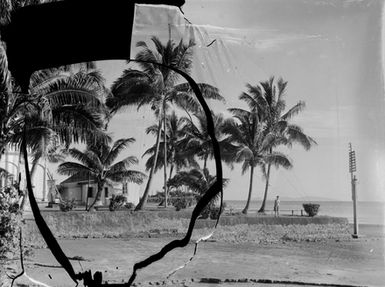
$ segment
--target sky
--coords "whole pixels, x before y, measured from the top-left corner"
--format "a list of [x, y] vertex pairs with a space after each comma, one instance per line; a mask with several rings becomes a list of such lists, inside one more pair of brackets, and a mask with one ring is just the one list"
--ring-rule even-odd
[[[195, 40], [193, 78], [198, 82], [204, 82], [217, 86], [226, 100], [226, 104], [210, 102], [212, 110], [229, 115], [226, 109], [230, 107], [246, 107], [238, 98], [245, 89], [246, 82], [255, 85], [273, 76], [288, 81], [286, 96], [287, 107], [291, 107], [299, 101], [306, 101], [306, 109], [293, 119], [306, 133], [317, 141], [318, 145], [307, 151], [298, 146], [284, 150], [292, 160], [294, 166], [291, 170], [273, 169], [270, 185], [269, 200], [278, 195], [285, 198], [316, 197], [347, 201], [351, 200], [350, 175], [348, 169], [348, 142], [352, 143], [357, 157], [358, 201], [385, 201], [385, 109], [382, 58], [382, 25], [383, 1], [271, 0], [186, 0], [183, 10], [184, 16], [192, 24], [188, 26], [178, 10], [164, 8], [138, 7], [136, 15], [133, 42], [144, 40], [150, 44], [149, 36], [155, 34], [165, 41], [170, 35], [177, 41], [191, 37]], [[136, 141], [125, 154], [136, 155], [139, 159], [147, 147], [155, 143], [155, 138], [144, 134], [145, 128], [155, 122], [150, 109], [144, 108], [137, 112], [135, 108], [129, 108], [114, 116], [108, 128], [115, 138], [135, 137]], [[249, 173], [242, 175], [240, 165], [235, 165], [234, 170], [224, 166], [224, 177], [229, 178], [230, 182], [224, 192], [225, 200], [246, 200], [248, 191]], [[129, 66], [122, 61], [105, 61], [98, 64], [105, 77], [108, 86]], [[254, 175], [253, 198], [259, 200], [263, 197], [264, 179], [258, 171]], [[157, 172], [152, 191], [161, 190], [163, 173]], [[144, 159], [136, 168], [144, 171]], [[138, 51], [132, 44], [132, 57]], [[143, 191], [145, 184], [139, 187], [132, 187]], [[211, 164], [211, 171], [216, 172]], [[213, 44], [207, 47], [214, 40]]]

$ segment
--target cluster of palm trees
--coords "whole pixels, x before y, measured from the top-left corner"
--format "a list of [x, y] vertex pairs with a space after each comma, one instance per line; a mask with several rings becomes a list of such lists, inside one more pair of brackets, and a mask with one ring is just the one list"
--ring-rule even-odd
[[[185, 187], [198, 194], [203, 194], [215, 179], [209, 170], [208, 164], [213, 156], [213, 149], [207, 129], [205, 116], [189, 85], [180, 81], [180, 75], [164, 66], [176, 68], [188, 74], [192, 72], [194, 41], [186, 43], [182, 39], [177, 43], [170, 39], [164, 44], [155, 36], [151, 38], [152, 49], [147, 42], [140, 41], [136, 45], [139, 50], [135, 58], [139, 69], [127, 68], [108, 90], [105, 86], [104, 79], [93, 63], [79, 64], [36, 72], [31, 77], [28, 94], [22, 94], [8, 71], [4, 47], [0, 44], [0, 157], [8, 145], [19, 146], [24, 140], [34, 155], [33, 166], [37, 165], [40, 159], [61, 161], [63, 153], [71, 156], [78, 161], [59, 164], [58, 173], [70, 175], [84, 172], [96, 179], [98, 184], [97, 198], [106, 182], [130, 181], [140, 184], [147, 177], [142, 172], [129, 169], [132, 164], [138, 164], [138, 159], [132, 155], [114, 163], [121, 151], [134, 142], [134, 138], [120, 139], [113, 143], [106, 131], [110, 118], [125, 106], [135, 106], [138, 110], [144, 106], [149, 106], [157, 119], [155, 124], [147, 128], [146, 132], [155, 136], [155, 143], [143, 154], [148, 157], [146, 164], [148, 178], [144, 192], [136, 209], [142, 209], [147, 201], [154, 173], [163, 168], [165, 203], [166, 207], [169, 189]], [[264, 212], [272, 166], [290, 168], [293, 162], [281, 151], [283, 146], [289, 147], [296, 142], [309, 150], [315, 140], [305, 134], [299, 126], [289, 121], [306, 106], [303, 101], [286, 110], [285, 99], [287, 82], [273, 78], [255, 85], [247, 84], [247, 90], [238, 97], [248, 108], [228, 108], [233, 117], [226, 118], [221, 114], [212, 113], [224, 162], [233, 168], [235, 163], [242, 163], [242, 174], [250, 169], [250, 180], [248, 198], [243, 212], [247, 213], [250, 204], [255, 168], [259, 167], [267, 180], [262, 205], [259, 211]], [[205, 83], [197, 83], [204, 97], [209, 100], [224, 101], [217, 88]], [[81, 142], [88, 144], [86, 150], [82, 151], [69, 146]]]
[[[142, 197], [136, 209], [142, 209], [146, 202], [148, 197], [154, 172], [163, 167], [164, 175], [165, 206], [167, 206], [167, 181], [171, 178], [173, 171], [188, 166], [197, 166], [193, 152], [178, 148], [182, 145], [181, 139], [185, 139], [185, 118], [178, 119], [175, 109], [185, 111], [191, 118], [191, 114], [198, 115], [203, 113], [197, 100], [194, 96], [190, 87], [187, 83], [180, 83], [180, 75], [164, 66], [172, 67], [188, 74], [191, 74], [194, 42], [183, 43], [183, 39], [176, 43], [170, 39], [164, 44], [155, 36], [150, 39], [155, 47], [154, 51], [143, 41], [138, 42], [136, 46], [140, 49], [135, 58], [141, 70], [128, 69], [123, 72], [122, 76], [115, 81], [111, 88], [111, 95], [107, 99], [106, 103], [113, 113], [127, 106], [135, 106], [139, 109], [145, 105], [149, 105], [153, 111], [158, 123], [148, 128], [146, 132], [156, 134], [156, 144], [144, 153], [152, 154], [146, 164], [150, 174]], [[224, 100], [216, 87], [203, 83], [197, 83], [205, 99], [218, 100]], [[171, 165], [168, 178], [167, 176], [167, 165]]]
[[247, 92], [242, 93], [238, 98], [247, 104], [248, 109], [234, 108], [227, 109], [232, 113], [233, 117], [223, 125], [222, 130], [225, 133], [230, 135], [228, 139], [236, 148], [230, 153], [234, 156], [233, 161], [238, 163], [242, 163], [242, 175], [250, 168], [250, 179], [248, 196], [246, 205], [242, 212], [246, 214], [249, 208], [252, 192], [254, 169], [259, 167], [266, 180], [265, 189], [262, 204], [258, 212], [264, 213], [267, 197], [271, 170], [271, 166], [282, 167], [287, 169], [292, 167], [292, 163], [288, 156], [279, 150], [283, 146], [290, 147], [296, 143], [302, 145], [307, 151], [316, 143], [311, 137], [307, 136], [299, 126], [289, 122], [294, 116], [304, 109], [305, 103], [301, 101], [286, 111], [285, 97], [287, 82], [281, 79], [276, 80], [272, 76], [269, 80], [261, 82], [254, 86], [247, 83]]
[[[164, 46], [157, 37], [152, 37], [154, 51], [144, 42], [136, 43], [139, 50], [136, 59], [139, 63], [140, 70], [126, 69], [120, 78], [115, 81], [111, 89], [111, 96], [107, 98], [106, 104], [114, 112], [125, 106], [135, 106], [139, 109], [144, 105], [150, 105], [159, 123], [149, 127], [146, 132], [155, 135], [156, 143], [143, 154], [149, 156], [145, 166], [149, 173], [149, 178], [138, 209], [142, 208], [147, 199], [154, 172], [163, 168], [164, 176], [165, 205], [167, 206], [167, 196], [169, 189], [183, 186], [202, 194], [215, 178], [210, 174], [207, 164], [213, 155], [213, 149], [208, 135], [205, 116], [186, 83], [180, 84], [178, 74], [155, 63], [171, 66], [187, 73], [191, 72], [193, 41], [186, 44], [181, 40], [178, 45], [170, 39]], [[306, 135], [298, 125], [293, 124], [289, 121], [305, 107], [305, 103], [301, 101], [286, 111], [285, 97], [287, 82], [271, 78], [267, 81], [261, 82], [254, 86], [247, 84], [247, 92], [242, 93], [239, 99], [247, 104], [248, 109], [228, 108], [233, 117], [225, 119], [222, 114], [213, 114], [217, 137], [222, 151], [222, 160], [233, 168], [233, 163], [242, 163], [242, 174], [250, 168], [250, 183], [247, 204], [242, 212], [247, 213], [251, 199], [254, 168], [260, 167], [266, 179], [266, 185], [263, 202], [259, 212], [264, 212], [268, 191], [271, 166], [288, 168], [292, 167], [291, 160], [278, 149], [282, 146], [290, 147], [295, 143], [302, 145], [307, 150], [316, 143], [312, 138]], [[224, 101], [217, 88], [207, 84], [199, 83], [203, 96], [207, 99]], [[201, 161], [201, 168], [198, 161]]]

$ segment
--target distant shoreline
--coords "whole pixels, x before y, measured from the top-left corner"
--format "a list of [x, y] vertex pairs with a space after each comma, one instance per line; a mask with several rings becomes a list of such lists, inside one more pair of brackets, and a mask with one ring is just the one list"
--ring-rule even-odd
[[[297, 202], [302, 201], [306, 202], [310, 201], [319, 202], [340, 202], [347, 203], [349, 202], [353, 204], [352, 201], [353, 200], [344, 200], [324, 199], [300, 199], [302, 198], [296, 199], [292, 198], [288, 199], [289, 198], [280, 197], [281, 202]], [[362, 200], [357, 200], [358, 203], [380, 203], [385, 204], [385, 201], [380, 201]], [[231, 201], [242, 202], [246, 202], [246, 200], [236, 199], [225, 199], [223, 200], [224, 202]], [[251, 202], [262, 202], [262, 199], [254, 198], [255, 199], [251, 199]], [[272, 202], [276, 199], [273, 198], [271, 199], [267, 199], [268, 202]]]

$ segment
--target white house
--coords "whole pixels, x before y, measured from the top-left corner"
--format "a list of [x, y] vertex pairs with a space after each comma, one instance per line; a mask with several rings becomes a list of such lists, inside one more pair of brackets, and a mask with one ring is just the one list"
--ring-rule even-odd
[[[68, 178], [60, 183], [61, 188], [60, 192], [62, 199], [69, 200], [75, 199], [75, 205], [86, 205], [87, 199], [88, 201], [87, 205], [92, 203], [95, 199], [97, 191], [97, 184], [94, 177], [87, 174], [82, 173], [78, 173]], [[128, 202], [132, 202], [136, 205], [139, 201], [139, 195], [135, 192], [130, 189], [128, 185], [123, 183], [114, 185], [108, 184], [106, 183], [103, 187], [102, 191], [97, 202], [98, 205], [108, 205], [112, 196], [118, 194], [122, 194], [126, 196]]]

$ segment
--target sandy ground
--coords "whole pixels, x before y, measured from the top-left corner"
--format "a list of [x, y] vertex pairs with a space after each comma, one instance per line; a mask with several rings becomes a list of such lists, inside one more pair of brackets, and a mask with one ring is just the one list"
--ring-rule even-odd
[[[359, 239], [343, 241], [288, 243], [282, 243], [263, 245], [252, 243], [237, 244], [218, 242], [205, 242], [200, 244], [196, 257], [185, 267], [167, 279], [167, 274], [187, 261], [193, 253], [194, 245], [190, 244], [186, 248], [173, 251], [160, 261], [151, 265], [139, 272], [136, 281], [141, 286], [157, 285], [180, 286], [290, 286], [283, 284], [264, 284], [250, 283], [250, 279], [266, 279], [288, 281], [298, 281], [310, 283], [339, 284], [358, 286], [385, 286], [385, 257], [384, 253], [385, 235], [383, 227], [375, 226], [364, 226], [359, 230], [362, 235]], [[130, 239], [93, 239], [59, 240], [67, 256], [82, 256], [86, 261], [71, 261], [77, 272], [90, 269], [94, 272], [98, 270], [103, 272], [103, 279], [111, 283], [120, 283], [128, 280], [131, 273], [133, 264], [161, 249], [165, 243], [169, 242], [173, 238], [134, 238]], [[26, 258], [25, 267], [28, 275], [51, 286], [75, 286], [63, 269], [51, 267], [42, 267], [41, 265], [59, 266], [48, 249], [39, 249], [34, 251], [33, 255]], [[224, 283], [218, 284], [198, 283], [202, 278], [215, 278], [223, 280], [248, 278], [249, 283]], [[33, 286], [24, 276], [17, 280], [18, 285], [24, 284]], [[16, 272], [17, 261], [7, 268], [9, 272]]]

